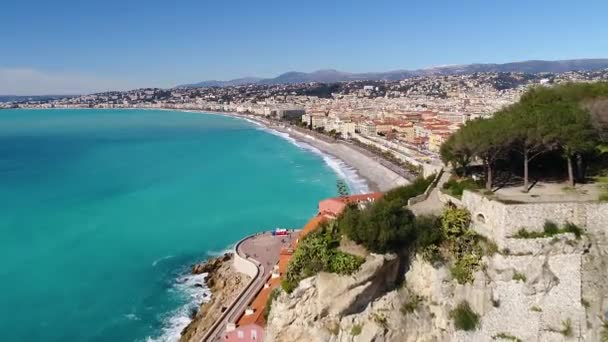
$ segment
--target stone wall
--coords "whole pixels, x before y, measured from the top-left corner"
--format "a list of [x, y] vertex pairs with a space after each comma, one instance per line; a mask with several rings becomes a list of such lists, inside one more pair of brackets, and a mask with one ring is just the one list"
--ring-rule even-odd
[[248, 258], [241, 256], [238, 252], [238, 248], [242, 242], [251, 237], [246, 237], [240, 241], [235, 245], [234, 258], [234, 265], [235, 269], [239, 272], [248, 275], [253, 279], [257, 278], [258, 270], [256, 263]]
[[530, 231], [542, 231], [545, 221], [550, 220], [560, 225], [569, 222], [586, 228], [591, 232], [602, 232], [608, 229], [608, 203], [580, 202], [562, 202], [528, 203], [516, 204], [504, 203], [475, 192], [465, 190], [462, 199], [462, 205], [471, 212], [474, 228], [480, 233], [488, 236], [498, 241], [502, 241], [507, 238], [516, 234], [519, 229], [524, 228]]

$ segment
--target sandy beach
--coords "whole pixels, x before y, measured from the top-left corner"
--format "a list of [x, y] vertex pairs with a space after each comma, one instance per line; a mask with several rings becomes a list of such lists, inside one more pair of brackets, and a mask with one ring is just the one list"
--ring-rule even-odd
[[410, 183], [407, 179], [391, 170], [380, 163], [372, 157], [362, 153], [351, 146], [341, 141], [331, 141], [331, 138], [322, 138], [313, 136], [314, 132], [307, 132], [297, 128], [284, 125], [277, 125], [276, 123], [254, 116], [235, 113], [202, 111], [196, 112], [229, 116], [248, 120], [256, 123], [270, 130], [285, 134], [299, 143], [304, 143], [318, 150], [322, 153], [336, 158], [355, 170], [357, 176], [365, 180], [368, 186], [368, 191], [380, 191], [384, 192], [399, 186], [405, 185]]

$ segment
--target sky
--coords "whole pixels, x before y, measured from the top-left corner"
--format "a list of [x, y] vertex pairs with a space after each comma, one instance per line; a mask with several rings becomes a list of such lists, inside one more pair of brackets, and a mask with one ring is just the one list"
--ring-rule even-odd
[[211, 79], [224, 80], [248, 76], [273, 77], [288, 71], [310, 72], [324, 68], [350, 72], [364, 72], [422, 68], [441, 65], [479, 63], [501, 63], [537, 59], [552, 60], [582, 58], [608, 58], [608, 27], [606, 20], [608, 1], [602, 0], [447, 0], [401, 1], [315, 0], [298, 1], [250, 0], [178, 0], [174, 1], [138, 0], [10, 0], [0, 4], [0, 95], [75, 94], [146, 87], [169, 87]]

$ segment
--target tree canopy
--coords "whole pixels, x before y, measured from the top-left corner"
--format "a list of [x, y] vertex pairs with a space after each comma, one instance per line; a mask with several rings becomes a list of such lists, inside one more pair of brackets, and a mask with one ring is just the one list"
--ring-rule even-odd
[[[457, 171], [466, 175], [471, 159], [476, 158], [483, 163], [486, 177], [486, 188], [491, 190], [493, 186], [495, 169], [498, 161], [504, 160], [512, 163], [512, 152], [521, 155], [523, 170], [524, 188], [527, 192], [529, 185], [529, 165], [537, 157], [550, 152], [558, 152], [566, 162], [569, 182], [573, 186], [576, 176], [580, 179], [584, 178], [582, 168], [583, 158], [593, 153], [598, 145], [608, 141], [608, 82], [597, 83], [571, 83], [550, 87], [534, 87], [523, 94], [519, 102], [496, 112], [491, 118], [471, 120], [447, 140], [442, 146], [440, 152], [443, 161], [452, 165]], [[577, 162], [578, 171], [574, 171], [573, 161]]]

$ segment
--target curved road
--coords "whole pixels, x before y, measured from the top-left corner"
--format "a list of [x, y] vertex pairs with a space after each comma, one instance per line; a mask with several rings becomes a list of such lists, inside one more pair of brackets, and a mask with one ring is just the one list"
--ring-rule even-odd
[[257, 275], [250, 282], [245, 289], [237, 298], [224, 312], [204, 336], [202, 341], [209, 342], [221, 341], [226, 329], [227, 323], [235, 323], [253, 300], [257, 294], [263, 287], [271, 273], [274, 266], [278, 263], [281, 247], [288, 247], [293, 239], [298, 237], [299, 231], [294, 231], [288, 236], [272, 236], [271, 232], [266, 232], [247, 237], [239, 242], [235, 247], [235, 252], [241, 257], [248, 260], [257, 266]]

